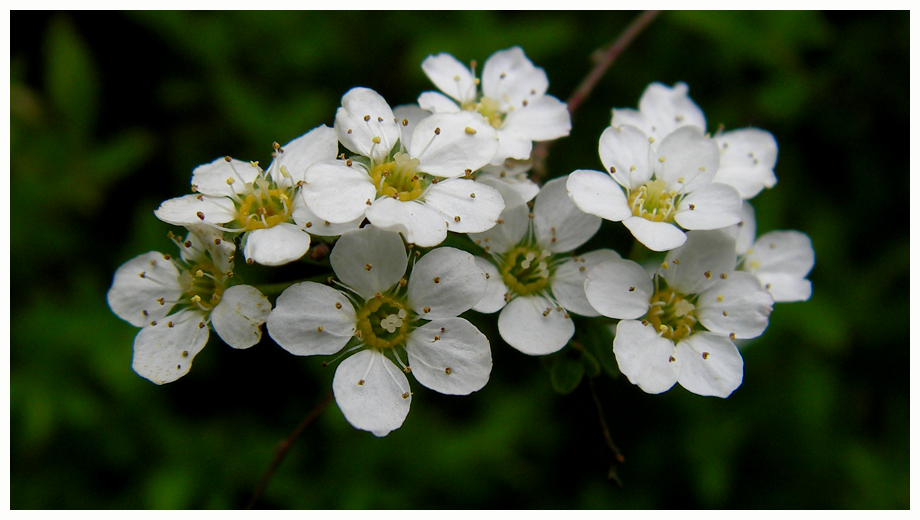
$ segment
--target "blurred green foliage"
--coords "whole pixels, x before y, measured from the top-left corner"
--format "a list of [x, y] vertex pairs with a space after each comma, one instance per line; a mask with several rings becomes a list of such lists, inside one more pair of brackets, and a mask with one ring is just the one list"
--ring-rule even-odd
[[[549, 148], [550, 176], [598, 166], [597, 141], [614, 107], [634, 107], [647, 83], [686, 81], [713, 130], [755, 126], [772, 131], [780, 145], [777, 186], [754, 199], [760, 232], [794, 228], [811, 235], [817, 256], [810, 302], [777, 305], [765, 336], [744, 346], [745, 382], [729, 399], [700, 398], [677, 387], [664, 395], [648, 396], [616, 374], [602, 330], [579, 327], [580, 352], [567, 348], [549, 368], [501, 343], [491, 317], [478, 322], [493, 342], [494, 367], [489, 385], [469, 397], [443, 396], [412, 383], [416, 397], [405, 425], [382, 440], [351, 428], [333, 404], [297, 441], [256, 507], [277, 508], [908, 508], [909, 502], [908, 204], [896, 202], [908, 190], [909, 22], [907, 13], [663, 13], [626, 51], [575, 116], [572, 135]], [[333, 368], [285, 353], [268, 339], [246, 352], [227, 349], [215, 336], [187, 377], [161, 388], [131, 372], [131, 346], [136, 330], [109, 312], [104, 296], [116, 267], [140, 253], [173, 247], [152, 212], [162, 200], [187, 193], [191, 169], [222, 155], [268, 162], [273, 141], [284, 143], [322, 123], [331, 125], [341, 95], [354, 85], [375, 88], [393, 105], [412, 102], [430, 86], [418, 65], [426, 55], [444, 51], [481, 64], [492, 52], [518, 44], [550, 77], [550, 93], [565, 99], [590, 69], [592, 52], [612, 41], [637, 14], [556, 12], [520, 13], [297, 13], [279, 11], [259, 13], [13, 13], [17, 36], [11, 42], [11, 382], [11, 508], [233, 508], [245, 506], [276, 448], [331, 388]], [[593, 377], [610, 432], [626, 459], [619, 465], [606, 445], [586, 378]], [[621, 227], [604, 223], [603, 241], [627, 244]], [[280, 269], [279, 279], [298, 278], [303, 265]]]

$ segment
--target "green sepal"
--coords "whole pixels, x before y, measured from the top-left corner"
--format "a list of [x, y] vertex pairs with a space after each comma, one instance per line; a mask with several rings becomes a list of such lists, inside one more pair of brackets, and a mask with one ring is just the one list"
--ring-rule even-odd
[[572, 359], [563, 352], [554, 361], [550, 369], [551, 382], [555, 391], [561, 394], [568, 394], [575, 390], [580, 383], [585, 373], [585, 366], [579, 359]]

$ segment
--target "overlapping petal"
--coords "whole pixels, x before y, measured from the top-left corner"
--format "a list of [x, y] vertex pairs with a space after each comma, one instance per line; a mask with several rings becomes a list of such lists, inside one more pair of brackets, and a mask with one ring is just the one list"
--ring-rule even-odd
[[455, 395], [465, 395], [483, 388], [488, 381], [492, 366], [492, 357], [488, 339], [473, 325], [463, 318], [446, 318], [432, 321], [413, 331], [408, 338], [406, 349], [413, 375], [421, 384], [442, 394]]
[[333, 391], [337, 404], [348, 422], [358, 429], [372, 432], [376, 436], [381, 437], [398, 428], [402, 425], [408, 413], [411, 402], [411, 394], [406, 376], [380, 352], [375, 350], [366, 350], [357, 353], [342, 361], [337, 368], [333, 381]]

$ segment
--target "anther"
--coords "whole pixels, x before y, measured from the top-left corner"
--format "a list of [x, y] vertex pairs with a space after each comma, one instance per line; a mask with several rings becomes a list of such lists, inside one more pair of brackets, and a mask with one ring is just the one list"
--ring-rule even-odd
[[679, 265], [679, 261], [680, 260], [676, 259], [671, 262], [675, 265]]
[[717, 302], [722, 302], [724, 298], [723, 299], [723, 295], [719, 294], [721, 295], [717, 295]]
[[382, 117], [379, 117], [378, 115], [378, 122], [382, 122], [383, 121]]
[[346, 133], [349, 134], [353, 133], [352, 132], [352, 129], [348, 129]]
[[199, 322], [198, 327], [199, 329], [203, 329], [206, 326], [204, 322]]
[[720, 278], [723, 279], [727, 279], [727, 275], [726, 273], [722, 273], [721, 275], [720, 273]]
[[732, 341], [733, 340], [736, 338], [736, 334], [733, 332], [732, 331], [729, 335], [729, 337]]
[[679, 183], [683, 184], [685, 179], [684, 177], [679, 177], [678, 179], [678, 183]]
[[359, 385], [357, 386], [363, 386], [365, 382], [362, 378], [361, 380], [359, 380], [357, 384]]
[[402, 121], [402, 125], [405, 126], [407, 126], [409, 122], [408, 121], [407, 119], [403, 119]]
[[452, 369], [450, 367], [446, 367], [445, 370], [445, 374], [450, 375], [452, 373]]
[[372, 269], [372, 265], [370, 263], [366, 264], [365, 267], [364, 267], [366, 271], [370, 271]]
[[436, 284], [440, 283], [440, 278], [438, 277], [434, 277], [433, 280], [434, 283]]
[[473, 198], [475, 198], [475, 193], [470, 193], [470, 197]]
[[426, 306], [426, 307], [423, 308], [423, 313], [429, 313], [431, 309], [429, 309], [431, 308]]
[[702, 357], [705, 361], [706, 358], [707, 360], [710, 355], [710, 353], [708, 352], [704, 352], [702, 353]]
[[183, 351], [181, 354], [181, 355], [183, 358], [187, 358], [189, 354], [188, 351]]
[[199, 211], [196, 214], [199, 219], [203, 221], [205, 218], [205, 217], [204, 213]]
[[157, 324], [157, 322], [155, 321], [151, 321], [150, 324], [152, 326], [156, 326]]
[[406, 392], [401, 395], [401, 396], [404, 400], [409, 398], [410, 394], [407, 392]]
[[672, 356], [669, 357], [669, 362], [673, 362], [672, 363], [676, 361], [676, 360], [677, 359]]
[[660, 266], [661, 268], [666, 270], [669, 267], [667, 263], [665, 262], [663, 262]]
[[690, 203], [689, 208], [691, 211], [695, 210], [695, 205]]
[[704, 275], [707, 279], [711, 279], [711, 271], [706, 271], [704, 274]]
[[379, 136], [375, 136], [372, 138], [372, 142], [375, 144], [380, 144], [381, 142], [381, 140]]
[[224, 159], [226, 162], [230, 163], [232, 160], [233, 159], [229, 156], [225, 156]]
[[440, 339], [440, 335], [435, 335], [434, 337], [434, 341], [439, 341]]
[[317, 332], [323, 332], [324, 329], [323, 326], [318, 326], [317, 328]]
[[312, 227], [312, 222], [307, 222], [304, 226], [305, 228], [309, 228]]
[[436, 127], [434, 131], [435, 135], [439, 135], [441, 131], [439, 127]]
[[471, 135], [476, 134], [477, 131], [474, 129], [470, 127], [466, 127], [465, 129], [465, 133]]
[[368, 122], [370, 119], [370, 115], [365, 115], [363, 119], [364, 119], [365, 122]]
[[727, 311], [723, 311], [723, 316], [727, 317], [728, 315]]
[[629, 287], [629, 292], [633, 292], [635, 289], [634, 285], [633, 287]]
[[168, 328], [173, 328], [174, 326], [174, 322], [170, 321], [167, 324]]
[[658, 159], [660, 163], [664, 163], [665, 162], [665, 158], [664, 156], [660, 156], [662, 157], [658, 157], [660, 158]]
[[335, 303], [335, 307], [336, 309], [340, 309], [342, 308], [342, 304], [338, 302]]
[[528, 102], [525, 98], [522, 103], [525, 108], [528, 104]]

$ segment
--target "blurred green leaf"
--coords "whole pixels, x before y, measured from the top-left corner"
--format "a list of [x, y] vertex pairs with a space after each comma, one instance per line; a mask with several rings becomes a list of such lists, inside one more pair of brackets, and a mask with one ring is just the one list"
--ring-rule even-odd
[[575, 390], [580, 383], [585, 373], [585, 366], [578, 360], [574, 360], [567, 357], [568, 356], [564, 354], [555, 358], [550, 370], [551, 380], [554, 389], [561, 394], [568, 394]]
[[68, 135], [78, 141], [84, 140], [93, 128], [96, 119], [99, 94], [99, 79], [96, 66], [89, 48], [67, 17], [60, 15], [52, 20], [47, 32], [45, 46], [47, 65], [45, 69], [45, 79], [48, 95], [56, 110], [63, 115]]

